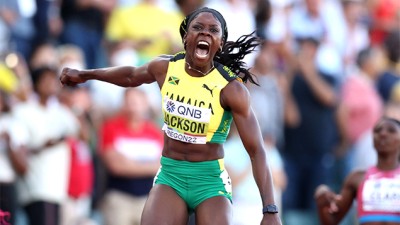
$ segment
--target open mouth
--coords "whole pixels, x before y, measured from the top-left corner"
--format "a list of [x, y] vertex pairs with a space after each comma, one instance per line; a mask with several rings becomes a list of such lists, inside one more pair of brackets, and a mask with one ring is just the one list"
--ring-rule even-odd
[[195, 55], [196, 53], [197, 57], [201, 58], [205, 58], [207, 57], [209, 53], [210, 47], [209, 43], [208, 43], [204, 41], [199, 41], [197, 45], [195, 51]]

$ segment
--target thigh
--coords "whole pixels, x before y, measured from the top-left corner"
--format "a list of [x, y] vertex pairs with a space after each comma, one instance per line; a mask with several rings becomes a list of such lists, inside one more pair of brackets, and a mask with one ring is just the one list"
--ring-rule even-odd
[[160, 184], [156, 184], [151, 190], [143, 211], [141, 225], [186, 225], [188, 220], [188, 212], [186, 203], [182, 199], [172, 188], [166, 185]]
[[207, 199], [203, 202], [195, 209], [196, 217], [196, 225], [227, 225], [232, 224], [232, 205], [229, 199], [223, 196], [218, 196]]

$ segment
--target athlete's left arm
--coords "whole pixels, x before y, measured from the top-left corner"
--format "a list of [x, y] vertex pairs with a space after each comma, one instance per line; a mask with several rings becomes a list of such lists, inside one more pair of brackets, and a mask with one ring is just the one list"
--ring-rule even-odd
[[[273, 189], [272, 179], [269, 167], [267, 163], [266, 152], [263, 143], [261, 132], [255, 115], [250, 105], [250, 95], [246, 87], [241, 82], [234, 80], [227, 85], [221, 92], [221, 105], [226, 109], [231, 110], [236, 126], [244, 146], [250, 158], [252, 165], [253, 174], [261, 195], [263, 206], [260, 206], [260, 213], [262, 213], [262, 207], [270, 204], [274, 204]], [[279, 225], [281, 224], [278, 214], [271, 214], [265, 213], [263, 219], [262, 224]]]

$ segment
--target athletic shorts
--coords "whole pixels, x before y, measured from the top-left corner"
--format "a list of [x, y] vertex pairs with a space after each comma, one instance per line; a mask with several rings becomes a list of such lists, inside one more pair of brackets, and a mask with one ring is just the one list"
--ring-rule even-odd
[[227, 198], [232, 202], [232, 189], [230, 177], [224, 167], [224, 163], [223, 159], [199, 162], [193, 162], [170, 159], [171, 158], [161, 157], [161, 166], [154, 180], [154, 185], [159, 184], [163, 184], [169, 186], [174, 189], [181, 198], [186, 202], [189, 212], [193, 212], [196, 207], [205, 200], [217, 196], [223, 196]]

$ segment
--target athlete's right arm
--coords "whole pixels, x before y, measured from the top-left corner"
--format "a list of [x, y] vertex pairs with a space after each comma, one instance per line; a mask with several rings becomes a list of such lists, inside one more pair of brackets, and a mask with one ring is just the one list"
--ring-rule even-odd
[[61, 84], [69, 86], [74, 86], [78, 84], [83, 83], [89, 80], [97, 80], [106, 82], [120, 86], [125, 87], [135, 87], [145, 83], [151, 83], [157, 81], [160, 86], [164, 80], [168, 67], [168, 63], [169, 59], [165, 57], [159, 57], [155, 59], [144, 65], [139, 67], [127, 66], [111, 67], [95, 69], [85, 70], [79, 70], [68, 68], [63, 68], [60, 78]]
[[315, 198], [317, 206], [317, 210], [319, 218], [321, 225], [333, 225], [337, 224], [342, 220], [349, 210], [353, 202], [356, 197], [358, 187], [362, 181], [365, 172], [359, 171], [355, 171], [348, 175], [344, 183], [341, 191], [339, 195], [330, 190], [328, 186], [324, 185], [319, 185], [315, 192]]

